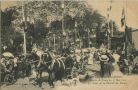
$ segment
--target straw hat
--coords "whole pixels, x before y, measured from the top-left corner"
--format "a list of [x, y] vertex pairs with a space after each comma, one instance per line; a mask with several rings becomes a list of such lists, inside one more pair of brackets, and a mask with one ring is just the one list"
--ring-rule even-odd
[[109, 61], [109, 57], [108, 59], [107, 55], [101, 55], [100, 60], [101, 61]]

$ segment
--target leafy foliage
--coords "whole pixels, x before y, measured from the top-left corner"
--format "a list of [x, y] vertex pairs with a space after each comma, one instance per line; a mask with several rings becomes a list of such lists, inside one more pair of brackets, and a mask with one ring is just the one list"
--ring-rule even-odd
[[[65, 1], [64, 4], [64, 8], [63, 6], [63, 2], [61, 1], [30, 1], [26, 2], [23, 2], [24, 4], [23, 8], [21, 5], [6, 9], [5, 11], [1, 11], [2, 13], [2, 31], [3, 35], [2, 38], [5, 39], [3, 43], [5, 45], [10, 42], [10, 38], [11, 39], [15, 40], [15, 42], [18, 42], [16, 45], [16, 46], [20, 46], [18, 45], [23, 44], [23, 40], [24, 39], [20, 38], [20, 41], [17, 41], [17, 38], [21, 37], [23, 37], [22, 32], [23, 34], [23, 30], [25, 30], [27, 37], [26, 36], [27, 42], [27, 47], [28, 49], [31, 48], [33, 43], [38, 43], [36, 44], [40, 45], [44, 43], [43, 41], [47, 39], [47, 38], [50, 34], [48, 33], [56, 33], [57, 36], [61, 37], [61, 33], [63, 28], [62, 25], [64, 25], [64, 28], [67, 33], [74, 33], [74, 29], [76, 29], [78, 34], [77, 36], [80, 37], [86, 36], [87, 38], [87, 32], [88, 30], [93, 33], [94, 31], [96, 34], [96, 28], [98, 25], [102, 25], [106, 20], [105, 18], [96, 11], [95, 10], [90, 8], [86, 2], [82, 1]], [[70, 38], [75, 38], [74, 35]], [[51, 36], [51, 40], [53, 38], [52, 34]], [[4, 28], [5, 25], [8, 28]], [[26, 22], [23, 21], [27, 20], [26, 21]], [[61, 23], [64, 22], [64, 24]], [[24, 16], [23, 14], [24, 11]]]

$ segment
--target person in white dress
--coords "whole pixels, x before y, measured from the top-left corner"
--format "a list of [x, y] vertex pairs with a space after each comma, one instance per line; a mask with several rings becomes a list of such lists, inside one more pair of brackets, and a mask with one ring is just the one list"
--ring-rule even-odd
[[111, 75], [112, 76], [122, 76], [123, 75], [121, 71], [120, 70], [118, 63], [120, 58], [120, 55], [115, 51], [114, 50], [113, 57], [115, 61], [113, 64], [114, 70]]
[[93, 64], [94, 64], [93, 60], [94, 58], [93, 57], [94, 53], [92, 51], [89, 53], [88, 64], [92, 65]]

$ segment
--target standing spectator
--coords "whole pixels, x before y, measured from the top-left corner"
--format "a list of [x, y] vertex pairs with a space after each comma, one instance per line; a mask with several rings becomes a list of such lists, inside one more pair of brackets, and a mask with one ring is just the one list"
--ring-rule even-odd
[[13, 63], [14, 65], [13, 67], [15, 79], [16, 81], [18, 77], [18, 65], [17, 67], [18, 64], [17, 63], [19, 59], [16, 55], [13, 59]]
[[118, 63], [119, 63], [120, 55], [116, 52], [118, 51], [114, 51], [113, 56], [113, 57], [115, 61], [113, 64], [114, 70], [112, 74], [112, 76], [122, 76], [123, 75], [120, 70]]
[[110, 66], [108, 62], [109, 60], [109, 59], [105, 52], [102, 52], [102, 54], [103, 55], [99, 56], [101, 68], [101, 76], [103, 77], [107, 77], [111, 76]]

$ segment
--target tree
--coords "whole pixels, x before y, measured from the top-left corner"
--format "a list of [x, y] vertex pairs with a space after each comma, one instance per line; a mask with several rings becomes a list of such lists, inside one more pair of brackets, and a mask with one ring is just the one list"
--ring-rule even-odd
[[3, 11], [1, 11], [1, 27], [2, 25], [1, 30], [1, 36], [2, 46], [7, 46], [8, 47], [7, 50], [9, 51], [13, 51], [13, 42], [15, 41], [13, 41], [15, 33], [14, 30], [12, 26], [12, 21], [16, 18], [13, 17], [13, 13], [16, 12], [14, 8], [7, 8]]
[[[46, 38], [49, 34], [50, 33], [54, 33], [60, 37], [63, 38], [61, 37], [62, 27], [62, 19], [64, 22], [64, 28], [67, 33], [71, 33], [72, 35], [71, 39], [73, 39], [75, 38], [74, 31], [75, 29], [77, 34], [77, 38], [85, 36], [87, 37], [87, 31], [94, 32], [96, 32], [96, 30], [97, 24], [102, 23], [104, 23], [105, 19], [105, 18], [96, 11], [93, 9], [91, 9], [85, 1], [64, 1], [64, 9], [62, 6], [63, 2], [61, 1], [26, 1], [28, 2], [24, 2], [23, 9], [24, 9], [24, 13], [27, 23], [25, 31], [27, 36], [27, 45], [28, 51], [31, 46], [33, 45], [31, 44], [36, 43], [39, 45], [43, 44], [43, 40], [44, 41], [48, 38]], [[21, 33], [22, 33], [24, 29], [23, 30], [24, 24], [23, 19], [22, 6], [20, 5], [13, 7], [12, 9], [9, 16], [11, 21], [9, 22], [14, 32], [18, 32], [18, 34], [22, 37], [23, 37]], [[51, 26], [47, 26], [48, 23]], [[2, 15], [5, 16], [8, 14], [6, 12], [6, 15]], [[7, 23], [8, 25], [8, 22], [4, 22]], [[7, 34], [9, 33], [7, 32], [6, 32]], [[13, 35], [17, 35], [17, 33], [16, 34]], [[11, 13], [12, 10], [12, 15]]]

